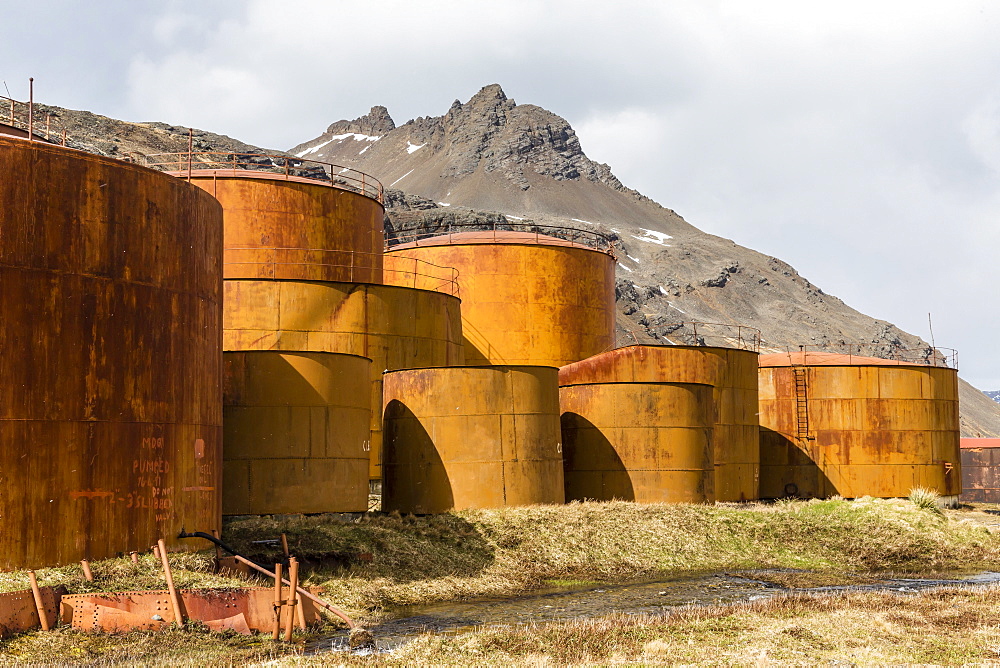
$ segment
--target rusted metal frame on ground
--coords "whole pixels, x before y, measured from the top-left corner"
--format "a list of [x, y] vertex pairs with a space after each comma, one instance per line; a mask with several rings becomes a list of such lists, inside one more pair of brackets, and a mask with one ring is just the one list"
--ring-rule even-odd
[[[299, 594], [311, 600], [329, 611], [344, 621], [350, 629], [358, 628], [358, 625], [345, 613], [338, 608], [320, 599], [309, 592], [299, 587], [297, 590]], [[240, 555], [234, 554], [233, 556], [239, 561], [263, 574], [273, 578], [275, 574]], [[286, 584], [292, 585], [288, 580], [281, 580]]]
[[[270, 579], [277, 577], [275, 573], [237, 553], [214, 537], [202, 532], [187, 532], [182, 529], [177, 538], [202, 538], [214, 543], [231, 554], [238, 561], [266, 576]], [[323, 601], [303, 588], [299, 587], [298, 593], [331, 612], [345, 622], [351, 630], [359, 627], [346, 613], [336, 607]], [[281, 580], [286, 584], [290, 584], [289, 580]]]

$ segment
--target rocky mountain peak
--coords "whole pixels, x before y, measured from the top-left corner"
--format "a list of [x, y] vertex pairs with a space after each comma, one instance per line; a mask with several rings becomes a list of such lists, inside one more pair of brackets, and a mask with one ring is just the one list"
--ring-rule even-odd
[[369, 113], [351, 121], [341, 120], [330, 125], [326, 131], [326, 135], [336, 135], [352, 133], [374, 136], [382, 136], [396, 128], [395, 124], [386, 107], [380, 105], [372, 107]]

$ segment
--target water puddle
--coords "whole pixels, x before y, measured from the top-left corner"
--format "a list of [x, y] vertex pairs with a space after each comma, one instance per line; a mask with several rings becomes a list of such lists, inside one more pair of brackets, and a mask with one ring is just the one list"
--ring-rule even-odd
[[[614, 614], [660, 614], [679, 606], [721, 604], [755, 600], [793, 592], [814, 593], [842, 591], [891, 591], [911, 593], [942, 586], [978, 586], [1000, 583], [1000, 573], [990, 572], [946, 579], [904, 578], [867, 579], [858, 583], [808, 587], [787, 587], [767, 580], [772, 577], [779, 582], [802, 572], [758, 570], [735, 573], [716, 573], [663, 580], [607, 585], [589, 585], [570, 588], [555, 588], [509, 599], [482, 599], [398, 608], [390, 611], [392, 618], [370, 628], [376, 639], [379, 651], [390, 651], [426, 632], [455, 634], [486, 626], [527, 624], [577, 620]], [[307, 648], [308, 653], [349, 650], [346, 635], [321, 640]]]

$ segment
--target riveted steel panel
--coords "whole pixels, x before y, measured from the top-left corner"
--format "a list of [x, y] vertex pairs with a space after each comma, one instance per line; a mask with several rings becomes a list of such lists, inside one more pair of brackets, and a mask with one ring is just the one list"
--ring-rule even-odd
[[931, 488], [943, 496], [957, 496], [962, 490], [957, 394], [957, 371], [949, 368], [895, 363], [879, 366], [866, 359], [864, 364], [840, 365], [826, 363], [804, 366], [774, 365], [760, 368], [761, 490], [762, 498], [847, 496], [904, 497], [915, 487]]
[[[0, 638], [2, 638], [32, 630], [41, 628], [39, 614], [31, 589], [13, 592], [0, 593]], [[54, 628], [59, 618], [59, 602], [63, 588], [55, 589], [51, 587], [39, 587], [39, 591], [43, 610], [49, 628]]]
[[449, 244], [410, 247], [388, 252], [386, 257], [409, 257], [458, 270], [461, 289], [466, 364], [539, 365], [561, 366], [600, 353], [614, 345], [614, 258], [606, 253], [582, 247], [552, 246], [544, 243], [518, 244], [464, 243], [456, 240]]
[[7, 391], [0, 392], [0, 513], [0, 569], [44, 566], [108, 557], [123, 551], [145, 549], [161, 537], [173, 548], [185, 546], [174, 538], [182, 526], [208, 531], [220, 528], [221, 422], [221, 297], [222, 213], [219, 204], [207, 194], [173, 177], [131, 164], [50, 145], [0, 138], [0, 307], [1, 378]]
[[225, 278], [258, 278], [382, 283], [383, 228], [384, 207], [376, 200], [351, 191], [335, 188], [320, 182], [255, 177], [253, 173], [241, 174], [237, 172], [201, 173], [192, 173], [191, 183], [217, 197], [224, 210], [225, 232]]
[[224, 417], [224, 455], [225, 469], [223, 509], [224, 515], [341, 512], [360, 512], [367, 509], [368, 488], [371, 364], [368, 358], [345, 354], [268, 351], [225, 352]]
[[[76, 630], [93, 633], [123, 633], [140, 630], [153, 631], [169, 628], [174, 619], [169, 592], [164, 590], [82, 594], [61, 597], [61, 616], [63, 624], [72, 626]], [[248, 635], [252, 632], [270, 632], [275, 618], [273, 602], [274, 592], [273, 588], [256, 587], [236, 589], [177, 589], [182, 614], [185, 620], [200, 622], [213, 631], [233, 631]], [[306, 625], [312, 625], [321, 619], [316, 604], [310, 599], [299, 596]], [[292, 608], [288, 606], [281, 606], [279, 622], [284, 624]], [[322, 589], [311, 587], [306, 590], [314, 594]], [[287, 585], [283, 592], [288, 596]]]
[[382, 407], [382, 371], [427, 366], [462, 364], [463, 360], [462, 331], [459, 299], [443, 293], [395, 286], [359, 284], [284, 281], [226, 280], [225, 285], [224, 345], [226, 350], [303, 350], [346, 353], [372, 359], [370, 394], [373, 408], [370, 427], [370, 478], [381, 478]]
[[565, 387], [577, 384], [622, 383], [689, 383], [710, 385], [714, 388], [710, 403], [714, 404], [713, 445], [714, 482], [711, 486], [715, 501], [744, 501], [758, 498], [759, 456], [757, 366], [757, 353], [742, 349], [694, 346], [645, 346], [637, 345], [619, 348], [561, 368], [560, 385]]
[[564, 502], [562, 455], [558, 406], [558, 370], [552, 367], [530, 366], [478, 366], [405, 370], [385, 373], [384, 385], [385, 454], [382, 504], [384, 510], [417, 513], [437, 513], [451, 510]]
[[567, 500], [603, 500], [620, 499], [644, 503], [713, 502], [715, 474], [713, 444], [714, 411], [711, 385], [656, 383], [600, 383], [565, 386], [560, 389], [561, 417], [564, 448], [564, 470]]

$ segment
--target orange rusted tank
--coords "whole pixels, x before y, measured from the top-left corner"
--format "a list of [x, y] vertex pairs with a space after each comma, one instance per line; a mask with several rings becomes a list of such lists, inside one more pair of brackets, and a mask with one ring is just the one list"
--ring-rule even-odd
[[842, 496], [905, 497], [917, 486], [934, 490], [948, 501], [955, 501], [962, 490], [959, 439], [959, 411], [956, 369], [824, 352], [762, 354], [759, 374], [761, 442], [761, 498]]
[[531, 366], [465, 366], [394, 371], [385, 374], [384, 391], [385, 449], [384, 453], [382, 510], [424, 514], [474, 508], [564, 503], [564, 490], [559, 418], [558, 370], [553, 367]]
[[560, 366], [583, 359], [614, 346], [615, 293], [615, 259], [611, 253], [555, 237], [531, 233], [506, 231], [460, 232], [393, 246], [385, 257], [409, 257], [458, 270], [461, 289], [466, 364], [529, 365]]
[[225, 285], [225, 350], [306, 350], [345, 353], [368, 357], [373, 361], [370, 381], [373, 411], [371, 426], [371, 478], [381, 478], [381, 442], [382, 371], [427, 366], [462, 364], [463, 353], [460, 302], [458, 298], [446, 293], [384, 285], [286, 281], [226, 280]]
[[712, 437], [713, 405], [712, 386], [680, 383], [619, 383], [604, 383], [563, 385], [560, 389], [562, 435], [564, 446], [564, 473], [567, 500], [625, 500], [643, 503], [713, 503], [715, 475]]
[[217, 201], [189, 184], [146, 168], [69, 149], [0, 137], [0, 341], [6, 353], [0, 356], [0, 375], [6, 388], [0, 398], [0, 569], [46, 566], [107, 557], [123, 551], [146, 550], [161, 537], [174, 547], [184, 546], [174, 538], [182, 527], [207, 531], [221, 528], [221, 315], [222, 210]]
[[383, 227], [384, 207], [377, 199], [321, 181], [246, 170], [203, 170], [193, 170], [190, 182], [215, 196], [223, 206], [225, 225], [225, 278], [266, 278], [378, 283], [382, 281]]
[[[651, 389], [649, 400], [667, 391], [655, 388], [662, 384], [684, 384], [705, 385], [713, 387], [706, 409], [712, 408], [712, 452], [709, 458], [714, 471], [711, 484], [687, 485], [687, 489], [703, 489], [707, 492], [687, 495], [701, 501], [744, 501], [758, 498], [759, 448], [757, 410], [757, 353], [751, 350], [708, 346], [654, 346], [636, 345], [619, 348], [564, 367], [560, 370], [560, 386], [576, 385], [590, 387], [592, 392], [607, 393], [596, 386], [603, 384], [632, 384]], [[662, 417], [671, 421], [657, 425], [656, 418], [649, 416], [649, 425], [663, 428], [679, 426], [678, 420], [687, 420], [692, 427], [702, 418], [692, 412], [682, 417], [669, 409]], [[603, 417], [599, 431], [607, 435], [616, 420], [631, 424], [627, 409], [622, 407], [618, 418]], [[567, 466], [571, 466], [569, 437], [565, 435], [567, 419], [564, 414], [564, 440], [567, 452]], [[695, 461], [690, 452], [685, 461]], [[635, 411], [646, 410], [637, 405]], [[686, 403], [676, 404], [678, 410]], [[691, 396], [678, 393], [680, 397]]]
[[223, 515], [360, 512], [367, 510], [368, 491], [371, 360], [353, 355], [317, 352], [245, 351], [224, 353], [224, 474]]
[[960, 501], [967, 503], [1000, 503], [1000, 438], [960, 438], [961, 454], [962, 490]]

